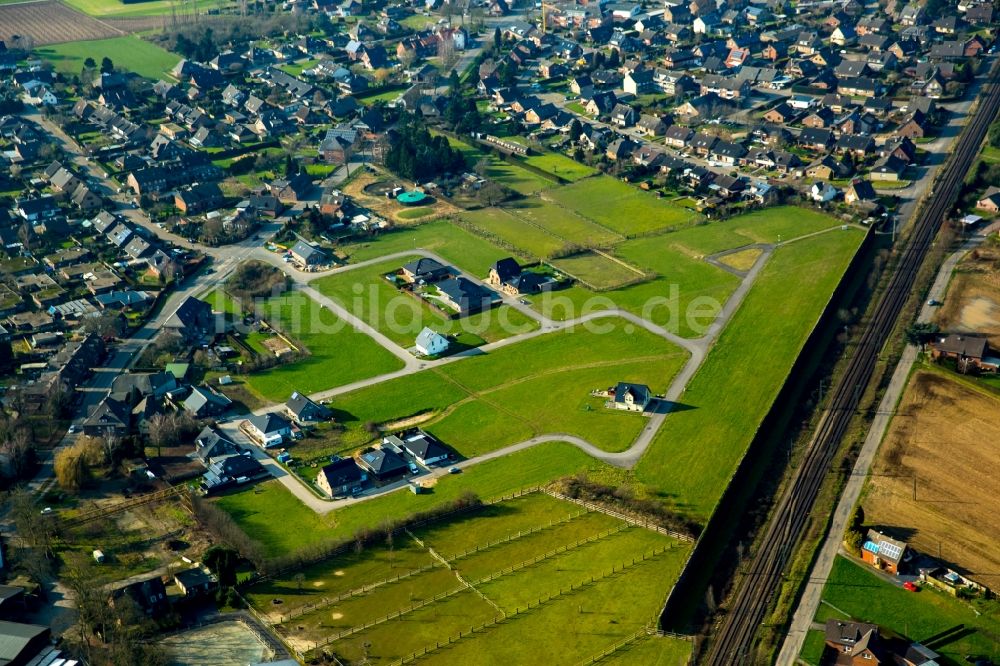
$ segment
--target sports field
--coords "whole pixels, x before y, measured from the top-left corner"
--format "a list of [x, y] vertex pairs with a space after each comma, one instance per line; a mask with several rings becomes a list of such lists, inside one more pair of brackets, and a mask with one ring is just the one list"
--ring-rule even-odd
[[276, 327], [307, 348], [309, 354], [300, 360], [251, 374], [248, 378], [249, 386], [264, 398], [276, 402], [284, 402], [294, 390], [308, 394], [361, 379], [398, 370], [404, 364], [368, 336], [357, 331], [301, 293], [294, 292], [268, 300], [259, 307], [262, 315]]
[[603, 408], [604, 399], [591, 397], [590, 390], [602, 389], [624, 380], [647, 384], [656, 392], [664, 391], [687, 357], [687, 353], [643, 329], [623, 334], [626, 324], [614, 319], [599, 323], [608, 329], [597, 333], [581, 329], [540, 336], [492, 352], [361, 389], [336, 398], [343, 425], [356, 427], [369, 421], [381, 424], [419, 415], [424, 428], [466, 457], [481, 454], [543, 433], [560, 432], [579, 436], [610, 451], [626, 449], [646, 424], [643, 416]]
[[[291, 578], [268, 582], [247, 591], [250, 602], [277, 623], [277, 630], [298, 649], [309, 650], [320, 644], [346, 662], [387, 663], [427, 649], [424, 660], [433, 663], [526, 663], [539, 658], [552, 663], [575, 663], [597, 654], [627, 636], [653, 624], [664, 594], [653, 581], [675, 578], [690, 549], [689, 545], [541, 493], [533, 493], [446, 518], [394, 536], [392, 543], [340, 557], [304, 570], [302, 581]], [[539, 640], [523, 641], [528, 634]]]
[[116, 68], [133, 72], [147, 78], [157, 80], [162, 78], [179, 62], [180, 57], [138, 37], [127, 36], [109, 39], [62, 43], [36, 49], [36, 53], [41, 57], [53, 63], [57, 71], [79, 74], [87, 57], [91, 57], [99, 65], [105, 56], [110, 57]]

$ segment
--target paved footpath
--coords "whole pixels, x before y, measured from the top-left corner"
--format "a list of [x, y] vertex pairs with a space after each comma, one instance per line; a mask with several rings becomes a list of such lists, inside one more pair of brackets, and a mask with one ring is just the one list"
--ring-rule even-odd
[[[830, 527], [812, 569], [777, 660], [777, 666], [791, 666], [796, 663], [821, 601], [822, 592], [840, 548], [844, 533], [864, 485], [880, 444], [887, 430], [906, 385], [918, 352], [915, 346], [907, 344], [882, 399], [831, 521]], [[942, 301], [956, 265], [966, 253], [983, 241], [989, 230], [980, 235], [974, 236], [944, 261], [928, 294], [928, 300]], [[936, 308], [925, 303], [918, 318], [918, 322], [929, 322]]]

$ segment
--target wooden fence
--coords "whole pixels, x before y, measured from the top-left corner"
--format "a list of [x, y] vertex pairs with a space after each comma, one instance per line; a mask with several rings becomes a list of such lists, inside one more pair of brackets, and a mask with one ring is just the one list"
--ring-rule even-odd
[[579, 499], [572, 498], [545, 487], [542, 491], [556, 498], [566, 501], [571, 502], [589, 509], [609, 515], [624, 521], [631, 525], [658, 532], [669, 537], [689, 543], [694, 543], [695, 539], [688, 535], [664, 528], [647, 520], [640, 520], [622, 513], [613, 510], [598, 504]]

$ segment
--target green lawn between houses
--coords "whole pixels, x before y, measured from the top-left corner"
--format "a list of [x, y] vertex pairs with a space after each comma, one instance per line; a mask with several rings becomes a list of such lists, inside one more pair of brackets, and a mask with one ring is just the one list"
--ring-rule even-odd
[[258, 306], [261, 315], [296, 341], [305, 345], [309, 352], [306, 358], [251, 374], [248, 378], [248, 385], [264, 398], [274, 402], [284, 402], [294, 390], [308, 394], [362, 379], [394, 371], [403, 367], [403, 363], [368, 336], [354, 329], [301, 293], [293, 292], [282, 296], [269, 299]]
[[[985, 657], [995, 662], [1000, 661], [1000, 604], [995, 600], [971, 605], [936, 590], [924, 588], [915, 594], [887, 581], [867, 568], [838, 555], [825, 587], [816, 620], [823, 623], [829, 618], [847, 619], [878, 624], [885, 631], [920, 643], [945, 632], [954, 632], [953, 637], [930, 642], [928, 646], [943, 656], [945, 663], [960, 664], [968, 654]], [[807, 644], [812, 659], [818, 653], [814, 639]]]
[[656, 392], [664, 391], [687, 357], [687, 353], [643, 329], [624, 335], [624, 325], [618, 319], [601, 322], [608, 330], [594, 333], [581, 329], [540, 336], [492, 352], [389, 381], [337, 397], [336, 404], [342, 424], [353, 428], [370, 421], [384, 423], [422, 414], [430, 419], [422, 426], [467, 458], [522, 441], [533, 435], [556, 432], [577, 435], [609, 451], [626, 449], [645, 424], [643, 416], [604, 409], [602, 398], [592, 398], [588, 392], [625, 380], [648, 384]]
[[522, 159], [526, 164], [552, 174], [566, 181], [573, 182], [592, 176], [598, 173], [596, 169], [581, 163], [561, 153], [549, 152], [532, 154]]
[[36, 55], [53, 63], [57, 71], [67, 73], [79, 74], [87, 57], [91, 57], [99, 66], [104, 56], [110, 57], [117, 69], [130, 71], [147, 78], [155, 80], [162, 79], [181, 60], [180, 56], [167, 51], [151, 43], [134, 36], [127, 36], [101, 40], [70, 42], [45, 46], [35, 49]]
[[538, 329], [538, 323], [510, 306], [502, 305], [480, 313], [457, 319], [452, 319], [415, 296], [397, 289], [384, 278], [385, 274], [394, 271], [417, 256], [385, 262], [322, 278], [314, 282], [313, 286], [342, 305], [358, 317], [404, 348], [414, 345], [415, 338], [425, 326], [443, 334], [455, 336], [458, 342], [465, 346], [477, 346], [516, 334]]
[[621, 479], [620, 471], [598, 462], [571, 444], [560, 442], [551, 442], [477, 465], [458, 474], [440, 478], [429, 493], [418, 495], [397, 491], [321, 516], [304, 505], [275, 479], [236, 492], [220, 496], [214, 500], [234, 518], [240, 526], [261, 543], [267, 556], [274, 557], [288, 555], [306, 548], [349, 538], [359, 529], [368, 528], [453, 501], [469, 491], [483, 498], [491, 498], [583, 471], [596, 478]]
[[481, 159], [487, 161], [486, 177], [499, 183], [522, 195], [532, 195], [542, 190], [558, 186], [557, 181], [545, 177], [523, 167], [504, 160], [494, 155], [486, 153], [471, 144], [448, 135], [449, 144], [462, 151], [470, 168], [474, 167]]

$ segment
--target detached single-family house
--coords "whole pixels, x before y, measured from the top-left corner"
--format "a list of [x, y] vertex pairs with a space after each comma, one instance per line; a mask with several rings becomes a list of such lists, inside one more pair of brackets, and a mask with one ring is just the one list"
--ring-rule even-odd
[[174, 581], [180, 591], [187, 597], [194, 597], [207, 594], [214, 590], [218, 582], [216, 576], [199, 567], [195, 567], [178, 573], [174, 575]]
[[873, 529], [870, 529], [861, 548], [863, 561], [878, 569], [882, 570], [894, 575], [899, 575], [900, 565], [910, 557], [905, 543], [891, 538]]
[[434, 356], [445, 353], [449, 346], [449, 342], [447, 338], [441, 334], [434, 331], [428, 327], [424, 327], [416, 338], [415, 347], [418, 353], [425, 356]]
[[401, 270], [403, 276], [408, 282], [415, 283], [433, 283], [448, 278], [451, 273], [450, 268], [431, 258], [420, 258], [402, 266]]
[[1000, 187], [990, 186], [984, 193], [980, 199], [976, 202], [976, 208], [982, 210], [995, 214], [1000, 212]]
[[986, 338], [961, 334], [952, 334], [938, 340], [930, 345], [932, 356], [935, 360], [943, 358], [956, 361], [958, 371], [964, 374], [971, 369], [988, 372], [997, 372], [1000, 367], [1000, 357], [992, 355]]
[[402, 433], [384, 438], [383, 445], [392, 449], [401, 449], [425, 467], [449, 460], [450, 452], [437, 439], [420, 429], [406, 433]]
[[231, 404], [231, 400], [222, 394], [215, 392], [203, 387], [193, 387], [190, 393], [183, 403], [183, 408], [195, 418], [203, 418], [218, 415], [224, 412]]
[[332, 418], [332, 413], [330, 409], [313, 401], [309, 397], [298, 392], [293, 392], [290, 398], [285, 404], [285, 410], [291, 419], [300, 424], [309, 424], [327, 421]]
[[619, 382], [614, 388], [609, 391], [609, 406], [619, 410], [639, 412], [644, 412], [652, 400], [653, 395], [649, 387], [643, 384], [635, 384], [624, 382]]
[[538, 293], [550, 280], [536, 273], [523, 272], [519, 264], [512, 258], [508, 257], [498, 261], [491, 266], [487, 282], [492, 286], [507, 294], [515, 296]]
[[298, 240], [290, 251], [292, 258], [298, 263], [304, 266], [313, 266], [325, 264], [329, 261], [328, 255], [324, 251], [301, 240]]
[[357, 461], [358, 465], [378, 480], [385, 480], [400, 476], [408, 471], [409, 467], [405, 460], [387, 447], [371, 449], [359, 455]]
[[499, 297], [493, 292], [463, 277], [447, 279], [437, 284], [441, 301], [455, 309], [460, 316], [464, 316], [486, 310], [499, 301]]
[[277, 446], [284, 442], [286, 438], [291, 437], [291, 423], [283, 417], [273, 412], [261, 415], [253, 415], [243, 421], [240, 428], [257, 443], [265, 448]]
[[353, 458], [343, 458], [322, 467], [317, 477], [316, 485], [330, 497], [353, 494], [361, 491], [363, 485], [368, 479], [367, 472], [360, 467]]

